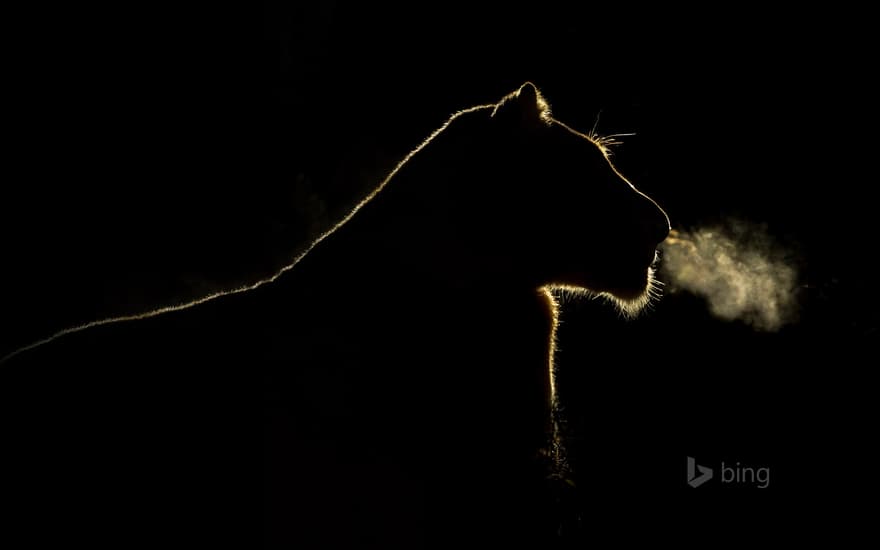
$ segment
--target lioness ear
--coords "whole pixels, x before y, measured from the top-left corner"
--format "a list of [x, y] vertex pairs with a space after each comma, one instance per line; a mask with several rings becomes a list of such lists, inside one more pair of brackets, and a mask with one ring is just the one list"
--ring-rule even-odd
[[549, 105], [535, 86], [530, 82], [526, 82], [516, 91], [503, 98], [495, 107], [492, 116], [501, 121], [524, 125], [528, 127], [546, 126], [549, 121], [550, 115]]

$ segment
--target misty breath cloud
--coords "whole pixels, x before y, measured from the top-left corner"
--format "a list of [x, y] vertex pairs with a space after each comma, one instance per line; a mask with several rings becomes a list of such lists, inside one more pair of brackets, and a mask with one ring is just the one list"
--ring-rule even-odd
[[773, 242], [762, 227], [733, 222], [727, 226], [703, 229], [692, 232], [673, 231], [662, 245], [663, 256], [662, 277], [671, 291], [685, 290], [705, 298], [711, 312], [718, 317], [727, 320], [739, 320], [750, 324], [757, 330], [774, 331], [793, 320], [796, 310], [797, 272], [782, 250]]

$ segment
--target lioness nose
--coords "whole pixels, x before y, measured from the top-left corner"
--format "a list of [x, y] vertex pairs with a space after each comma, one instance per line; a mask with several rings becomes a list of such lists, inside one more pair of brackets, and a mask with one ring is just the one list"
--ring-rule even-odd
[[665, 211], [652, 199], [646, 195], [642, 194], [644, 198], [643, 202], [646, 212], [642, 215], [645, 222], [644, 230], [646, 231], [647, 237], [659, 243], [666, 239], [669, 233], [671, 225], [668, 217]]

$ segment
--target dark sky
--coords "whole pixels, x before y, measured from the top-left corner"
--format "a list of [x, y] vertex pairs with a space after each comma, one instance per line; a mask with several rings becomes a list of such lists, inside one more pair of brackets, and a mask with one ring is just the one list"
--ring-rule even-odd
[[[649, 333], [663, 354], [656, 366], [681, 367], [667, 378], [655, 370], [644, 374], [648, 386], [665, 387], [708, 375], [713, 387], [732, 384], [725, 398], [756, 385], [765, 387], [749, 420], [760, 424], [760, 414], [786, 409], [785, 393], [807, 391], [794, 402], [802, 407], [831, 400], [819, 390], [830, 386], [841, 401], [856, 393], [862, 371], [852, 363], [854, 350], [872, 350], [880, 326], [870, 258], [876, 238], [873, 192], [873, 102], [869, 18], [863, 13], [804, 8], [771, 13], [764, 5], [692, 8], [590, 5], [507, 4], [489, 7], [444, 2], [403, 7], [358, 3], [266, 2], [253, 14], [212, 7], [196, 14], [168, 6], [146, 12], [107, 6], [22, 10], [11, 35], [5, 82], [5, 177], [0, 189], [0, 241], [3, 255], [0, 296], [0, 354], [68, 325], [186, 299], [270, 272], [285, 262], [317, 225], [339, 214], [407, 152], [457, 109], [495, 101], [528, 79], [542, 89], [560, 120], [587, 132], [597, 120], [599, 133], [634, 133], [614, 153], [619, 170], [666, 209], [675, 228], [693, 230], [734, 218], [761, 225], [788, 250], [801, 275], [801, 321], [774, 335], [754, 333], [745, 325], [714, 320], [697, 298], [672, 295], [634, 334]], [[746, 456], [785, 471], [785, 462], [817, 462], [771, 444], [776, 434], [759, 430], [753, 439], [739, 433], [737, 450], [714, 438], [702, 448], [708, 456]], [[740, 366], [707, 375], [705, 369], [732, 355]], [[592, 323], [605, 313], [573, 312], [571, 324]], [[818, 372], [808, 361], [819, 340], [825, 342]], [[623, 333], [612, 327], [605, 336], [619, 339]]]

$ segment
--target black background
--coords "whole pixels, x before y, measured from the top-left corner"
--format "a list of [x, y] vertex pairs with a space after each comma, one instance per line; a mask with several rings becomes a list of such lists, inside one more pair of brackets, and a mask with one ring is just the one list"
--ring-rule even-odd
[[[865, 374], [872, 364], [879, 323], [871, 264], [875, 235], [870, 35], [865, 12], [802, 8], [772, 12], [758, 6], [698, 8], [546, 4], [377, 6], [369, 3], [267, 3], [254, 13], [156, 8], [149, 12], [96, 6], [20, 12], [7, 51], [4, 182], [0, 188], [2, 271], [0, 354], [69, 325], [176, 302], [270, 273], [283, 264], [321, 224], [333, 219], [451, 113], [466, 106], [493, 102], [529, 79], [544, 92], [559, 119], [586, 132], [596, 123], [603, 134], [635, 132], [614, 153], [619, 170], [666, 209], [675, 228], [694, 229], [732, 218], [763, 224], [791, 252], [800, 273], [800, 321], [772, 335], [711, 318], [699, 298], [671, 293], [644, 319], [626, 324], [594, 303], [572, 307], [563, 333], [562, 382], [574, 436], [572, 451], [579, 483], [614, 496], [594, 519], [625, 517], [633, 503], [682, 512], [671, 533], [686, 539], [688, 514], [727, 516], [719, 525], [788, 527], [778, 516], [779, 507], [813, 512], [850, 503], [841, 466], [857, 459], [868, 432]], [[723, 461], [771, 466], [772, 482], [766, 491], [707, 486], [693, 491], [683, 482], [687, 454], [708, 465]], [[590, 509], [590, 490], [578, 495]]]

